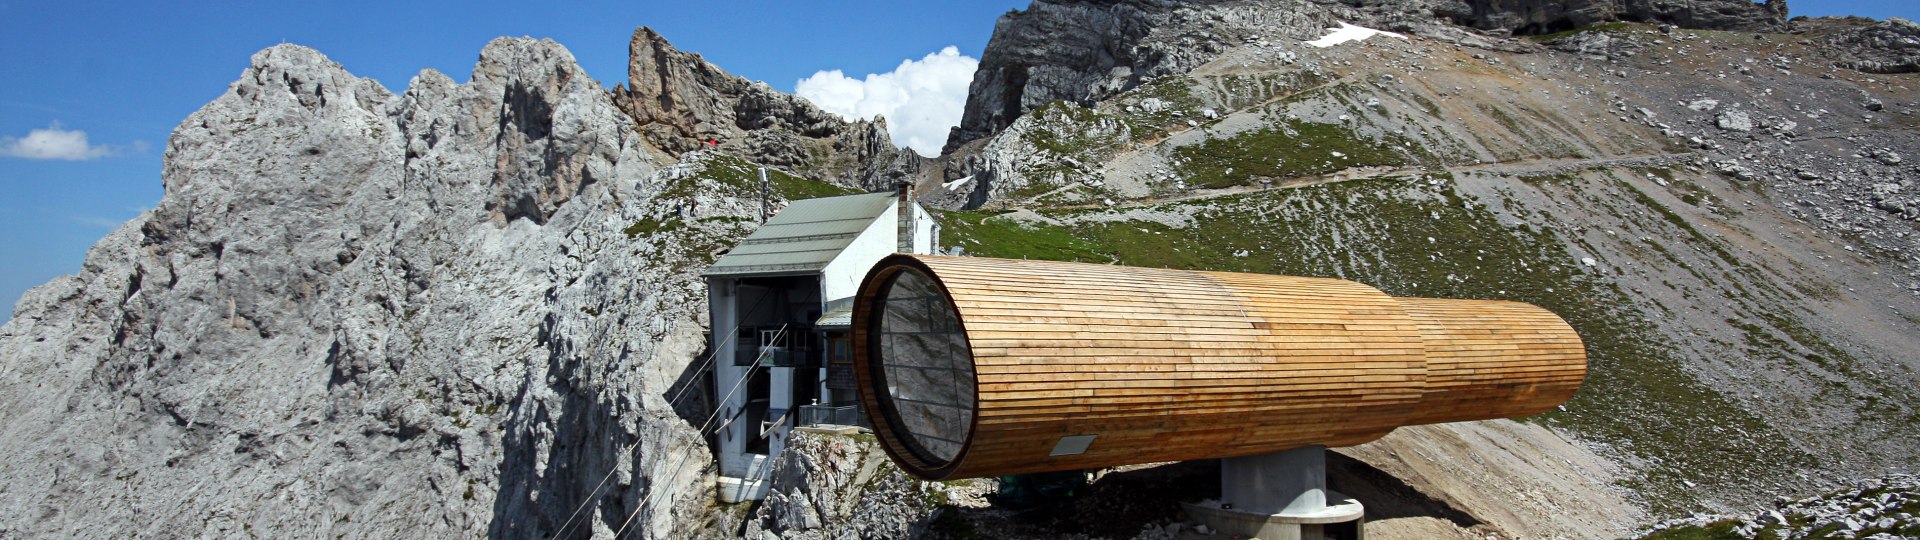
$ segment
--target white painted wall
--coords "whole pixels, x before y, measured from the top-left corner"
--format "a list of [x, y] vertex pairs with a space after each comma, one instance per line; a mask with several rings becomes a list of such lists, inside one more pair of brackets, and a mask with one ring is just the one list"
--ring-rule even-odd
[[779, 422], [768, 430], [769, 438], [768, 456], [779, 456], [784, 451], [788, 434], [798, 415], [793, 402], [792, 388], [794, 368], [774, 367], [770, 369], [770, 401], [767, 415], [763, 422], [757, 423], [752, 429], [759, 430], [764, 428], [761, 424]]
[[[886, 256], [894, 253], [898, 248], [898, 204], [889, 207], [860, 233], [853, 242], [826, 266], [822, 273], [823, 302], [857, 295], [859, 285], [873, 265]], [[911, 204], [915, 219], [913, 252], [919, 254], [932, 254], [936, 248], [938, 225], [929, 211], [917, 204]]]
[[[713, 385], [719, 419], [732, 418], [745, 408], [747, 391], [743, 387], [734, 392], [735, 385], [745, 376], [748, 367], [733, 365], [738, 340], [734, 338], [739, 321], [737, 281], [729, 279], [710, 279], [709, 284], [709, 296], [713, 341]], [[732, 422], [717, 433], [721, 474], [727, 476], [744, 476], [751, 462], [745, 454], [746, 434], [743, 422]]]
[[918, 254], [937, 254], [939, 225], [929, 211], [915, 203], [912, 207], [914, 213], [915, 223], [913, 253]]
[[861, 281], [874, 264], [897, 249], [897, 235], [896, 206], [890, 207], [868, 225], [849, 246], [834, 258], [822, 271], [823, 302], [849, 297], [856, 294]]

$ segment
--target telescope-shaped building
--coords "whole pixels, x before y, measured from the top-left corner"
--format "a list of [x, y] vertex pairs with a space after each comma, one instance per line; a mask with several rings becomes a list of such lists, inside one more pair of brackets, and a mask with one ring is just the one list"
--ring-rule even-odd
[[1346, 280], [1126, 267], [1106, 265], [901, 254], [885, 257], [868, 273], [855, 298], [851, 324], [854, 371], [861, 401], [884, 448], [901, 467], [922, 479], [951, 479], [1268, 454], [1306, 446], [1348, 446], [1376, 440], [1399, 426], [1522, 416], [1545, 412], [1570, 398], [1586, 376], [1586, 357], [1581, 339], [1560, 317], [1535, 306], [1516, 302], [1401, 298]]

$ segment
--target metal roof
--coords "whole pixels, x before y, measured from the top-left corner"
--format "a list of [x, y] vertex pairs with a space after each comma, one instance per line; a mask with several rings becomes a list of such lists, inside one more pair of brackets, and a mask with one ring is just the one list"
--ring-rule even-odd
[[830, 300], [825, 305], [826, 311], [815, 323], [816, 328], [829, 329], [842, 329], [849, 328], [851, 324], [851, 318], [854, 305], [852, 297]]
[[889, 191], [856, 195], [807, 199], [793, 202], [703, 272], [706, 276], [802, 274], [821, 270], [889, 207], [895, 203], [895, 194]]
[[851, 328], [852, 305], [847, 306], [829, 311], [822, 315], [815, 323], [816, 328], [829, 329], [838, 329]]

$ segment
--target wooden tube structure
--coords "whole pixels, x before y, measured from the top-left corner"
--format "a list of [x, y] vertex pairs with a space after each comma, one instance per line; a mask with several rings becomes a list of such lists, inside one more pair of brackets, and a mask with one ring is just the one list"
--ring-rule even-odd
[[1555, 314], [1528, 304], [1500, 301], [1395, 298], [1371, 287], [1346, 280], [1003, 259], [893, 255], [871, 269], [856, 298], [852, 322], [855, 374], [861, 399], [883, 447], [899, 466], [922, 479], [937, 480], [1255, 455], [1311, 445], [1348, 446], [1376, 440], [1399, 426], [1522, 416], [1544, 412], [1571, 398], [1586, 376], [1586, 354], [1578, 335]]

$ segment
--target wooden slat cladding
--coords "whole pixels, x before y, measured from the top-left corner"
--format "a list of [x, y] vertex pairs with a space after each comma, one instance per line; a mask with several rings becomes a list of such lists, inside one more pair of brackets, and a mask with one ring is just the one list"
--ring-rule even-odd
[[1524, 416], [1547, 411], [1570, 399], [1586, 376], [1585, 348], [1572, 328], [1554, 314], [1535, 306], [1518, 302], [1401, 298], [1401, 303], [1418, 324], [1426, 347], [1429, 382], [1417, 414], [1406, 422], [1410, 425], [1486, 419], [1490, 411], [1501, 417]]
[[[961, 478], [1251, 455], [1315, 444], [1340, 446], [1370, 442], [1403, 425], [1538, 414], [1568, 399], [1585, 377], [1585, 354], [1578, 337], [1559, 317], [1530, 305], [1505, 302], [1394, 298], [1368, 286], [1344, 280], [1016, 260], [895, 255], [882, 261], [870, 272], [856, 302], [853, 321], [856, 371], [862, 399], [889, 454], [908, 471], [927, 479]], [[973, 363], [975, 395], [972, 425], [957, 456], [945, 463], [930, 463], [906, 451], [882, 410], [871, 372], [883, 359], [871, 348], [876, 298], [884, 297], [890, 276], [909, 271], [929, 276], [957, 311]], [[1050, 456], [1064, 436], [1096, 436], [1083, 453]]]

